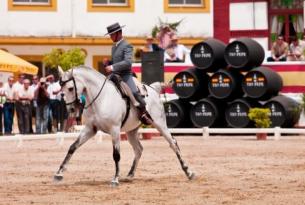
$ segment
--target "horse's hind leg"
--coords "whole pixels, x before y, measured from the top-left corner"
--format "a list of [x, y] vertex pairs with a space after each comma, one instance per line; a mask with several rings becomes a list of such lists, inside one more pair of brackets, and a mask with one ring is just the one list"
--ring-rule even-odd
[[170, 133], [167, 127], [166, 126], [166, 122], [164, 119], [162, 124], [157, 122], [154, 122], [153, 125], [163, 136], [168, 142], [170, 145], [170, 146], [176, 154], [177, 157], [183, 170], [188, 178], [188, 179], [192, 180], [194, 178], [195, 174], [191, 171], [190, 172], [189, 168], [185, 162], [182, 158], [180, 150], [178, 144], [176, 140]]
[[59, 181], [63, 179], [63, 173], [67, 164], [71, 158], [73, 154], [76, 150], [77, 149], [89, 139], [96, 134], [96, 130], [88, 127], [86, 126], [81, 132], [79, 136], [76, 140], [70, 147], [66, 156], [59, 168], [59, 169], [54, 176], [54, 180], [57, 181]]
[[138, 163], [143, 151], [143, 148], [140, 142], [137, 133], [138, 135], [138, 128], [135, 129], [127, 133], [128, 135], [128, 140], [131, 145], [133, 148], [135, 156], [133, 162], [133, 163], [129, 172], [127, 176], [128, 179], [132, 179], [134, 176]]

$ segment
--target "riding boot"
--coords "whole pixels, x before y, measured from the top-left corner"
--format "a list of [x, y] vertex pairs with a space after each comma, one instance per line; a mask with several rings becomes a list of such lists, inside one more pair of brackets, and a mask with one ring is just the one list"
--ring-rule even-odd
[[139, 118], [143, 124], [147, 125], [151, 125], [153, 121], [152, 117], [150, 115], [146, 109], [146, 104], [143, 98], [139, 92], [135, 93], [134, 94], [135, 99], [139, 102], [139, 106], [137, 106], [137, 108], [139, 112]]

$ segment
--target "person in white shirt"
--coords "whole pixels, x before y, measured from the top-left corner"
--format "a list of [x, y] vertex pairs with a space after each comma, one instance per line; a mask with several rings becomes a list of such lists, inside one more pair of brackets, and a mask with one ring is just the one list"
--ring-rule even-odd
[[165, 58], [165, 62], [184, 62], [186, 58], [188, 58], [190, 54], [190, 50], [186, 47], [183, 45], [178, 43], [178, 37], [175, 35], [174, 35], [171, 40], [171, 44], [169, 46], [165, 51], [164, 58]]
[[9, 78], [8, 76], [8, 82], [4, 84], [4, 88], [6, 96], [6, 101], [3, 108], [4, 120], [4, 131], [6, 135], [8, 135], [12, 134], [13, 128], [14, 112], [15, 108], [14, 89], [13, 84], [14, 86], [14, 77], [10, 76]]
[[3, 86], [3, 82], [0, 81], [0, 135], [3, 135], [3, 108], [6, 101], [6, 94], [5, 90]]
[[49, 83], [48, 85], [47, 92], [48, 92], [50, 101], [49, 108], [51, 120], [51, 123], [53, 127], [52, 131], [50, 129], [49, 132], [56, 132], [57, 132], [58, 128], [59, 116], [60, 103], [58, 95], [60, 93], [61, 89], [59, 82], [55, 82], [54, 74], [53, 76], [52, 74], [46, 77]]
[[15, 105], [17, 117], [18, 125], [19, 132], [20, 132], [22, 128], [21, 129], [22, 124], [20, 124], [21, 122], [20, 120], [21, 116], [20, 116], [22, 112], [21, 109], [21, 102], [19, 101], [18, 92], [23, 89], [23, 82], [25, 78], [25, 75], [24, 74], [20, 74], [17, 82], [15, 82], [13, 86], [14, 94]]
[[[36, 133], [41, 133], [36, 131], [39, 130], [39, 124], [40, 124], [37, 119], [38, 119], [37, 112], [38, 108], [37, 105], [37, 101], [34, 94], [34, 97], [34, 98], [32, 102], [32, 112], [33, 116], [31, 116], [31, 119], [34, 115], [35, 117], [35, 121]], [[39, 78], [38, 75], [34, 75], [32, 79], [32, 83], [30, 87], [30, 89], [31, 89], [33, 93], [36, 93], [35, 92], [39, 86], [38, 87], [39, 82]], [[32, 124], [31, 127], [31, 132], [33, 132], [32, 128]]]
[[289, 47], [288, 60], [291, 61], [304, 61], [305, 59], [305, 54], [304, 56], [305, 48], [305, 42], [299, 39], [295, 36], [294, 35], [291, 39], [291, 42]]
[[18, 124], [20, 124], [20, 134], [29, 134], [31, 130], [30, 128], [31, 124], [31, 115], [32, 117], [31, 111], [32, 113], [31, 105], [32, 99], [33, 101], [34, 94], [32, 89], [30, 89], [30, 81], [29, 79], [25, 79], [23, 82], [23, 86], [18, 92], [17, 90], [18, 101], [20, 104], [20, 114], [18, 120]]

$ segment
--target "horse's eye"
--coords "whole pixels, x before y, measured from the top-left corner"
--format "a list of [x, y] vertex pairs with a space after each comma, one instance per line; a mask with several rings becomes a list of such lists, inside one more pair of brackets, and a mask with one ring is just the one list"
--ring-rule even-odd
[[73, 87], [69, 87], [71, 88], [68, 88], [69, 92], [72, 92], [73, 91]]

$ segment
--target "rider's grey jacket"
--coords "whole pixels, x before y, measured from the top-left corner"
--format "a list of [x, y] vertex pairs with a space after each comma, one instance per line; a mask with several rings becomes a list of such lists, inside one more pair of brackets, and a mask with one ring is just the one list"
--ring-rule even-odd
[[132, 65], [133, 51], [133, 46], [123, 39], [117, 43], [113, 45], [112, 50], [112, 59], [113, 73], [117, 74], [123, 77], [123, 75], [133, 74], [131, 69]]

